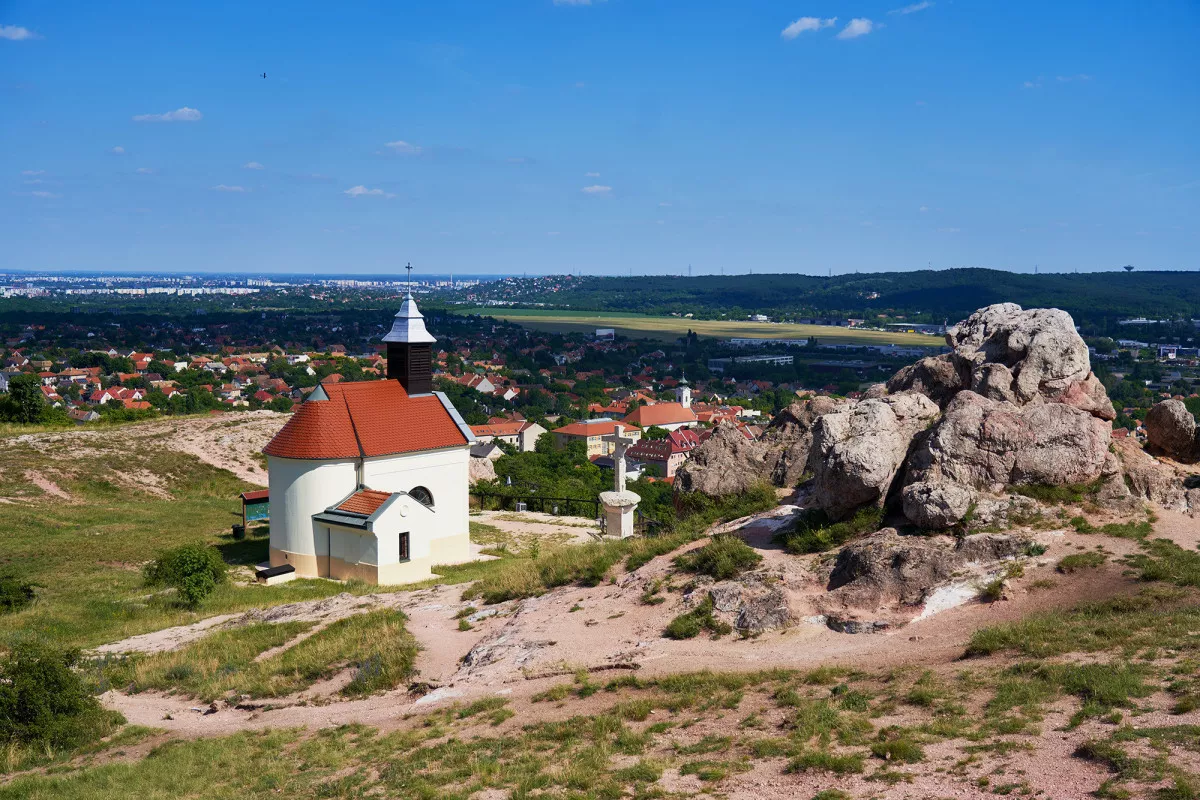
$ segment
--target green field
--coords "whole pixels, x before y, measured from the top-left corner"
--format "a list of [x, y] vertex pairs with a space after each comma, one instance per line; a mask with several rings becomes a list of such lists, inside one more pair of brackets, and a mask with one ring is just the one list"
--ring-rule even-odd
[[546, 332], [592, 332], [597, 328], [614, 328], [618, 334], [634, 338], [648, 338], [672, 341], [692, 330], [699, 336], [715, 338], [754, 337], [772, 339], [816, 337], [820, 342], [870, 345], [891, 344], [906, 346], [938, 347], [944, 343], [941, 337], [913, 333], [860, 330], [833, 326], [755, 322], [740, 320], [702, 320], [677, 317], [659, 317], [617, 312], [578, 312], [559, 310], [469, 308], [455, 311], [461, 314], [481, 314]]

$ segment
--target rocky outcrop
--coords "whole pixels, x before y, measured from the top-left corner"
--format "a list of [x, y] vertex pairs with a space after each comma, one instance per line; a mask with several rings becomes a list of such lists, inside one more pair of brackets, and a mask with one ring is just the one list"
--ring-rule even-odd
[[469, 484], [473, 485], [482, 480], [495, 480], [497, 476], [493, 459], [472, 457], [469, 460]]
[[926, 396], [916, 393], [905, 393], [880, 399], [862, 401], [845, 410], [822, 415], [815, 424], [809, 464], [814, 476], [814, 500], [832, 518], [841, 518], [860, 507], [871, 504], [881, 505], [907, 456], [914, 437], [936, 418], [939, 408]]
[[819, 396], [792, 404], [775, 416], [759, 441], [769, 449], [764, 459], [768, 463], [773, 462], [771, 478], [775, 486], [786, 487], [795, 486], [807, 469], [813, 438], [813, 426], [820, 416], [848, 407], [849, 401]]
[[933, 588], [950, 580], [968, 563], [986, 564], [1021, 555], [1029, 544], [1026, 538], [1011, 534], [978, 534], [964, 537], [957, 542], [950, 537], [902, 536], [893, 528], [885, 528], [845, 547], [840, 551], [829, 578], [830, 602], [836, 606], [873, 610], [889, 604], [916, 605], [922, 603]]
[[1191, 462], [1200, 459], [1200, 432], [1197, 428], [1196, 419], [1180, 400], [1171, 399], [1160, 402], [1151, 408], [1144, 421], [1148, 446], [1153, 450], [1181, 462]]
[[1078, 334], [1069, 313], [1058, 309], [1023, 309], [1018, 305], [1004, 302], [981, 309], [947, 332], [947, 342], [954, 350], [952, 357], [960, 372], [969, 375], [968, 388], [989, 399], [1006, 400], [1022, 405], [1043, 397], [1057, 396], [1069, 390], [1072, 385], [1085, 381], [1091, 373], [1087, 346]]
[[975, 501], [976, 495], [970, 488], [955, 483], [945, 482], [940, 483], [920, 481], [906, 486], [902, 492], [902, 505], [905, 516], [919, 527], [931, 530], [945, 529], [954, 525], [965, 519]]
[[795, 623], [795, 615], [789, 604], [787, 593], [783, 590], [783, 583], [777, 577], [773, 580], [759, 574], [753, 573], [736, 580], [717, 582], [707, 588], [707, 595], [712, 599], [714, 610], [731, 618], [733, 626], [740, 631], [756, 632], [787, 627]]
[[1078, 484], [1094, 482], [1104, 474], [1111, 431], [1110, 423], [1072, 406], [1059, 403], [1030, 404], [1021, 409], [1009, 401], [992, 400], [969, 390], [957, 394], [936, 426], [918, 442], [910, 460], [903, 496], [905, 515], [920, 527], [945, 528], [961, 520], [970, 506], [972, 490], [997, 494], [1012, 484]]
[[849, 401], [825, 397], [817, 397], [794, 403], [776, 415], [758, 442], [749, 441], [734, 425], [724, 424], [718, 426], [711, 437], [698, 447], [676, 474], [676, 490], [683, 492], [699, 491], [714, 497], [739, 493], [764, 480], [781, 487], [794, 487], [806, 470], [813, 439], [813, 426], [819, 417], [847, 406]]
[[969, 377], [963, 374], [950, 354], [933, 357], [927, 357], [898, 371], [885, 385], [890, 393], [913, 391], [926, 395], [940, 406], [944, 406], [958, 392], [967, 386]]
[[1185, 483], [1186, 476], [1170, 465], [1152, 457], [1135, 441], [1128, 439], [1114, 441], [1115, 450], [1122, 466], [1125, 484], [1134, 497], [1157, 504], [1163, 508], [1180, 511], [1189, 511], [1189, 505]]

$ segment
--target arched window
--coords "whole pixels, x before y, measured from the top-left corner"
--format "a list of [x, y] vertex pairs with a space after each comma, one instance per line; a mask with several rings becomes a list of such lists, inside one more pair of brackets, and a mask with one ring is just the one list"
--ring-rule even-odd
[[430, 491], [426, 488], [422, 486], [412, 488], [408, 493], [410, 496], [428, 507], [432, 508], [434, 504], [434, 500]]

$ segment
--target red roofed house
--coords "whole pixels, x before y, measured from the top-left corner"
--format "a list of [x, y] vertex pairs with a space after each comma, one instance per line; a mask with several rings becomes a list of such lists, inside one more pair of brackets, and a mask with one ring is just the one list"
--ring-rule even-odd
[[504, 420], [496, 422], [489, 421], [486, 425], [471, 426], [471, 430], [476, 440], [480, 443], [492, 442], [497, 440], [511, 444], [517, 448], [519, 452], [532, 452], [535, 448], [537, 438], [547, 431], [543, 426], [524, 420]]
[[627, 457], [632, 460], [656, 466], [660, 477], [672, 478], [680, 465], [689, 458], [692, 450], [700, 445], [700, 439], [696, 432], [688, 429], [671, 431], [667, 438], [656, 440], [642, 439], [626, 451]]
[[[620, 423], [606, 418], [598, 418], [576, 422], [553, 430], [556, 446], [561, 447], [572, 441], [584, 441], [588, 459], [611, 454], [613, 447], [612, 443], [602, 438], [611, 435], [622, 425]], [[623, 435], [639, 440], [642, 432], [636, 429], [623, 429]]]
[[319, 384], [264, 449], [268, 461], [270, 510], [270, 569], [260, 570], [260, 578], [278, 577], [285, 570], [300, 576], [361, 580], [381, 584], [409, 583], [430, 577], [432, 565], [462, 562], [470, 558], [468, 527], [468, 462], [472, 433], [444, 394], [432, 392], [430, 335], [411, 295], [407, 296], [390, 332], [383, 339], [387, 346], [387, 379]]

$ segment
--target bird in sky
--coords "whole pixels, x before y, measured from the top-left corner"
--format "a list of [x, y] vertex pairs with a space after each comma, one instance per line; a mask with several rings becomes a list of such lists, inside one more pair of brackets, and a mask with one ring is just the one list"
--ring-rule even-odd
[[265, 79], [267, 78], [267, 73], [265, 72], [260, 74], [263, 79]]

